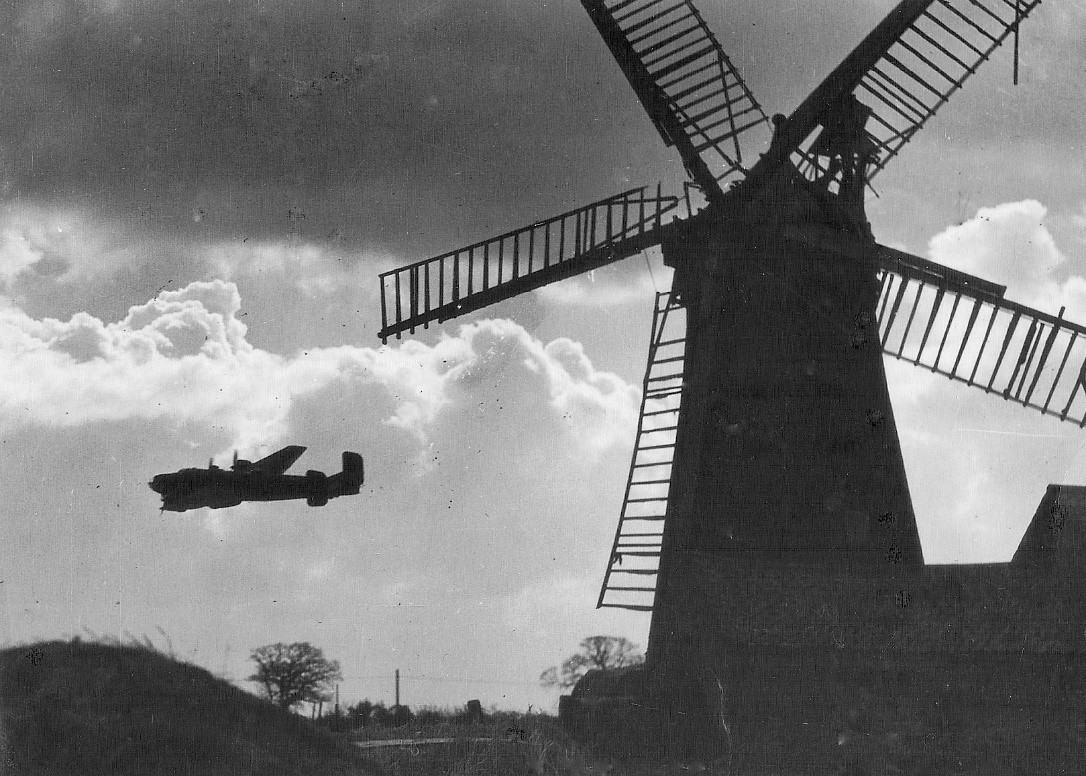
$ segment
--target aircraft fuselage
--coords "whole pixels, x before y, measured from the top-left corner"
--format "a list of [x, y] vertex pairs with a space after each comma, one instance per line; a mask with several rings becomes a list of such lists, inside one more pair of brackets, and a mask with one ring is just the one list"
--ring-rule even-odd
[[305, 499], [310, 506], [323, 506], [330, 498], [357, 494], [363, 481], [362, 458], [354, 453], [347, 452], [343, 454], [344, 472], [330, 476], [318, 471], [310, 470], [304, 475], [291, 475], [266, 471], [256, 467], [238, 469], [224, 469], [213, 466], [207, 469], [187, 468], [175, 472], [155, 475], [149, 483], [150, 488], [162, 496], [161, 510], [180, 512], [202, 508], [219, 509], [238, 505], [244, 501], [269, 501]]

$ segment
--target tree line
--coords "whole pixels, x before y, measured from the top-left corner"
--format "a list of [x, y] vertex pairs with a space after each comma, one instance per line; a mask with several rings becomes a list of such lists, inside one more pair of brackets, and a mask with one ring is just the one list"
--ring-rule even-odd
[[[290, 709], [301, 702], [314, 704], [315, 709], [332, 700], [336, 682], [343, 680], [339, 662], [325, 657], [321, 649], [307, 642], [277, 643], [254, 648], [249, 658], [256, 664], [256, 670], [247, 678], [258, 685], [264, 697], [284, 709]], [[625, 638], [599, 635], [585, 638], [580, 643], [577, 651], [559, 666], [549, 668], [540, 675], [541, 685], [570, 688], [588, 671], [594, 669], [609, 670], [637, 665], [644, 661], [636, 645]], [[335, 714], [349, 727], [395, 727], [411, 723], [415, 718], [408, 706], [396, 705], [390, 707], [364, 700], [350, 706], [342, 714], [336, 707]], [[464, 712], [473, 717], [482, 713], [476, 701]]]

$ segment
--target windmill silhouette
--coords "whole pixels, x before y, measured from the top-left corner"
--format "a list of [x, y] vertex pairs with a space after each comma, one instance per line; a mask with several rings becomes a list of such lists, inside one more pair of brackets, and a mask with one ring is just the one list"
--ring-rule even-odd
[[[1040, 0], [903, 0], [789, 116], [767, 116], [690, 0], [580, 0], [666, 145], [675, 147], [691, 180], [680, 198], [642, 187], [381, 275], [383, 341], [658, 247], [674, 272], [673, 288], [656, 299], [639, 425], [623, 506], [597, 605], [652, 611], [647, 663], [654, 690], [612, 688], [614, 695], [648, 693], [679, 715], [736, 716], [757, 706], [734, 665], [755, 676], [755, 646], [776, 645], [780, 665], [812, 666], [779, 650], [826, 653], [835, 670], [864, 662], [855, 654], [884, 654], [904, 638], [932, 638], [931, 620], [893, 620], [934, 590], [1015, 585], [1006, 568], [926, 571], [888, 391], [883, 356], [888, 354], [1038, 412], [1086, 425], [1086, 328], [1004, 298], [1005, 287], [876, 243], [865, 215], [864, 196], [872, 181], [1002, 43], [1013, 40], [1017, 81], [1018, 29]], [[787, 716], [779, 692], [765, 715]], [[1046, 507], [1063, 509], [1060, 492], [1049, 492]], [[723, 710], [712, 699], [714, 682], [725, 697]]]

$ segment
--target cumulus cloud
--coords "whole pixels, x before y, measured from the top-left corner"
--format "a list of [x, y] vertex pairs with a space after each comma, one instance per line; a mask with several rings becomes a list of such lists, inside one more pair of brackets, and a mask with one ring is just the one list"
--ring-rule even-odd
[[8, 378], [0, 390], [0, 418], [7, 424], [79, 425], [95, 421], [140, 418], [204, 419], [213, 426], [235, 430], [241, 440], [249, 443], [281, 434], [291, 395], [319, 385], [334, 368], [318, 359], [294, 363], [252, 348], [245, 340], [245, 327], [235, 317], [241, 302], [235, 286], [221, 281], [193, 283], [178, 291], [164, 291], [148, 303], [131, 308], [125, 319], [109, 324], [82, 312], [65, 322], [50, 318], [34, 320], [16, 307], [0, 312], [0, 361]]
[[1045, 222], [1049, 210], [1037, 200], [1022, 200], [979, 209], [974, 217], [961, 224], [952, 226], [932, 238], [929, 244], [930, 255], [936, 261], [1008, 286], [1007, 297], [1053, 313], [1060, 306], [1067, 306], [1072, 313], [1081, 317], [1086, 314], [1086, 279], [1075, 274], [1061, 280], [1057, 276], [1069, 259], [1060, 249]]
[[[634, 426], [638, 404], [639, 390], [616, 375], [595, 370], [584, 352], [583, 346], [566, 338], [560, 338], [548, 344], [541, 352], [529, 356], [527, 364], [541, 367], [548, 377], [552, 406], [568, 421], [570, 430], [588, 447], [598, 453], [630, 435]], [[534, 341], [532, 350], [538, 351], [538, 341]]]
[[458, 386], [484, 370], [498, 343], [516, 349], [523, 373], [541, 376], [554, 412], [569, 420], [569, 432], [589, 450], [598, 451], [616, 442], [631, 427], [638, 396], [637, 389], [614, 375], [596, 370], [579, 344], [561, 338], [545, 345], [510, 320], [488, 320], [463, 326], [457, 336], [446, 335], [432, 345], [410, 340], [395, 348], [336, 347], [310, 349], [282, 357], [249, 344], [246, 327], [237, 317], [242, 302], [236, 286], [229, 281], [193, 282], [181, 289], [164, 291], [145, 304], [132, 307], [121, 321], [108, 323], [82, 312], [65, 321], [50, 318], [34, 319], [15, 306], [0, 311], [0, 368], [6, 379], [0, 386], [0, 424], [72, 426], [98, 421], [115, 421], [135, 418], [201, 422], [231, 432], [238, 447], [249, 448], [277, 442], [286, 433], [294, 401], [342, 381], [382, 388], [393, 402], [386, 422], [425, 441], [428, 428], [457, 397]]
[[391, 422], [420, 434], [442, 408], [473, 383], [488, 382], [494, 386], [514, 382], [510, 370], [517, 366], [540, 379], [542, 389], [548, 396], [552, 412], [561, 419], [564, 430], [587, 450], [597, 454], [628, 438], [634, 428], [640, 395], [638, 387], [609, 372], [596, 369], [580, 344], [562, 337], [545, 344], [514, 322], [503, 319], [487, 319], [461, 326], [456, 336], [443, 335], [433, 346], [410, 340], [394, 350], [382, 350], [384, 357], [373, 366], [377, 379], [410, 392], [398, 394], [399, 406]]

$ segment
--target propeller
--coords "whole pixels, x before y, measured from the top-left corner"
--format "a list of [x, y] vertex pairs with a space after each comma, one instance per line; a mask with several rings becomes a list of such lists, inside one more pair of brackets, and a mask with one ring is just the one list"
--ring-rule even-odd
[[232, 468], [233, 471], [244, 471], [251, 467], [252, 463], [251, 461], [243, 459], [239, 459], [238, 451], [235, 449], [233, 453]]

